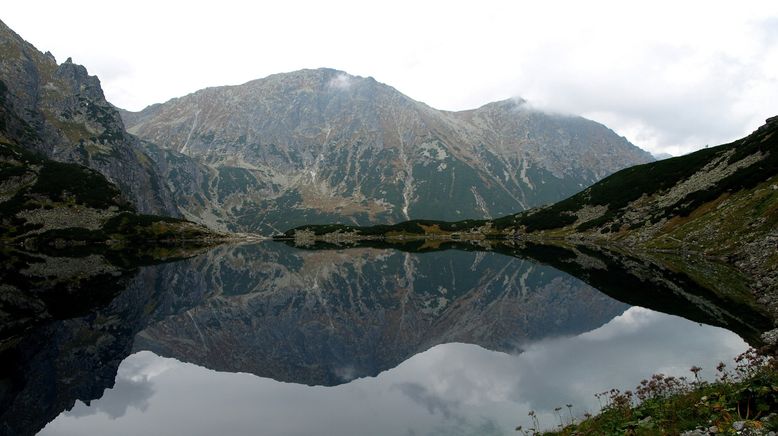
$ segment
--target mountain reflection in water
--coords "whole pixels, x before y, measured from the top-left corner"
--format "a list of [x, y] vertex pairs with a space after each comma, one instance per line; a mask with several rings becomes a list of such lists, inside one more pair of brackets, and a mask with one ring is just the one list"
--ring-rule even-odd
[[517, 425], [529, 426], [528, 410], [535, 410], [544, 426], [552, 427], [559, 422], [552, 409], [572, 403], [575, 415], [598, 408], [594, 393], [613, 387], [630, 388], [656, 371], [685, 376], [692, 364], [702, 365], [709, 376], [718, 361], [727, 361], [747, 347], [739, 337], [723, 329], [695, 324], [678, 317], [634, 307], [599, 329], [570, 337], [560, 337], [526, 344], [524, 353], [500, 353], [469, 344], [453, 343], [436, 346], [375, 377], [367, 377], [334, 387], [315, 387], [286, 383], [242, 373], [217, 372], [143, 351], [128, 357], [120, 367], [116, 387], [89, 406], [80, 403], [48, 425], [41, 435], [69, 435], [102, 434], [126, 435], [149, 434], [235, 435], [242, 434], [283, 435], [299, 434], [372, 435], [440, 434], [511, 435]]
[[[323, 433], [426, 434], [430, 432], [496, 434], [520, 423], [529, 407], [544, 413], [565, 401], [593, 411], [592, 393], [618, 384], [629, 387], [656, 370], [683, 373], [690, 365], [729, 359], [746, 346], [734, 333], [624, 304], [544, 262], [569, 272], [623, 300], [657, 304], [659, 310], [676, 307], [693, 320], [728, 326], [749, 338], [767, 319], [747, 301], [734, 305], [715, 291], [707, 291], [685, 276], [643, 263], [636, 276], [622, 270], [612, 254], [585, 253], [583, 262], [577, 254], [512, 247], [465, 247], [459, 250], [400, 250], [370, 246], [330, 250], [298, 249], [278, 242], [220, 247], [184, 260], [153, 265], [115, 268], [115, 255], [93, 254], [87, 257], [100, 278], [97, 282], [81, 269], [66, 282], [68, 293], [59, 292], [52, 279], [5, 274], [4, 278], [23, 298], [4, 300], [2, 314], [8, 325], [1, 342], [0, 431], [10, 434], [34, 434], [59, 415], [44, 434], [214, 434], [310, 434], [327, 422], [343, 421]], [[81, 299], [78, 283], [102, 284], [85, 295], [102, 291], [110, 297]], [[674, 282], [693, 289], [691, 298], [675, 291]], [[52, 309], [65, 304], [72, 309], [62, 313]], [[62, 262], [48, 253], [46, 262]], [[23, 256], [13, 262], [37, 262]]]
[[308, 251], [277, 244], [220, 249], [189, 262], [172, 265], [183, 270], [167, 272], [166, 291], [184, 298], [192, 288], [212, 290], [207, 296], [187, 305], [186, 310], [160, 318], [146, 327], [136, 338], [135, 350], [147, 350], [221, 371], [247, 372], [281, 381], [314, 385], [337, 385], [356, 377], [373, 376], [435, 345], [451, 342], [473, 343], [492, 350], [508, 351], [520, 348], [522, 343], [548, 337], [580, 333], [602, 325], [628, 307], [576, 279], [549, 267], [526, 260], [491, 253], [450, 250], [418, 254], [378, 248]]

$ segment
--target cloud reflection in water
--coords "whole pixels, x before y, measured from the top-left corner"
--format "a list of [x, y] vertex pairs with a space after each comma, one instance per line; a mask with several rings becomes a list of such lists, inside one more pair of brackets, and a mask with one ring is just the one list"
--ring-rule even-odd
[[133, 354], [122, 363], [115, 387], [89, 406], [80, 403], [70, 412], [64, 413], [46, 427], [41, 435], [124, 434], [254, 435], [355, 434], [406, 435], [467, 434], [514, 434], [515, 425], [529, 425], [527, 411], [536, 410], [544, 427], [558, 424], [552, 408], [572, 403], [577, 414], [597, 409], [594, 393], [614, 387], [628, 390], [654, 372], [685, 376], [693, 363], [704, 368], [703, 375], [712, 376], [716, 362], [728, 361], [748, 347], [742, 339], [723, 329], [700, 325], [681, 318], [634, 307], [602, 327], [580, 335], [525, 344], [523, 354], [496, 353], [474, 345], [454, 344], [438, 345], [373, 378], [361, 378], [336, 387], [307, 386], [280, 382], [243, 373], [220, 373], [172, 359], [165, 359], [146, 351]]

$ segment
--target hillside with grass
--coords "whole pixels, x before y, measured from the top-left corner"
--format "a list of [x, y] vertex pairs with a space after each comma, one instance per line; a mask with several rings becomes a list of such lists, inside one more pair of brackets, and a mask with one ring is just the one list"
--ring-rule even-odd
[[[683, 227], [693, 230], [688, 224], [703, 217], [730, 212], [733, 219], [738, 215], [730, 206], [736, 206], [747, 222], [759, 222], [764, 229], [776, 226], [775, 205], [778, 177], [778, 117], [774, 117], [752, 134], [732, 143], [706, 149], [684, 156], [633, 167], [620, 171], [574, 196], [550, 206], [515, 215], [501, 224], [515, 227], [526, 233], [546, 231], [560, 234], [581, 233], [593, 233], [632, 242], [641, 242], [673, 233], [677, 236], [684, 236], [676, 231]], [[692, 237], [680, 240], [699, 249], [711, 248]]]
[[202, 226], [181, 219], [135, 213], [135, 209], [122, 195], [119, 189], [98, 172], [81, 165], [54, 161], [18, 146], [0, 142], [0, 244], [22, 246], [29, 248], [79, 246], [98, 244], [109, 244], [116, 247], [132, 244], [184, 241], [207, 240], [224, 237]]
[[[388, 226], [357, 227], [353, 226], [302, 226], [294, 230], [307, 229], [319, 234], [333, 230], [352, 231], [367, 235], [401, 232], [424, 234], [429, 226], [436, 226], [445, 231], [460, 232], [490, 224], [490, 235], [503, 236], [544, 232], [556, 235], [593, 233], [619, 239], [635, 235], [637, 230], [646, 229], [652, 234], [665, 233], [699, 217], [728, 199], [740, 202], [741, 198], [732, 195], [744, 191], [748, 197], [762, 189], [777, 190], [778, 162], [777, 143], [778, 117], [774, 117], [752, 134], [732, 143], [705, 149], [684, 156], [631, 167], [610, 176], [577, 194], [555, 204], [492, 220], [469, 220], [454, 222], [415, 220]], [[770, 212], [773, 199], [769, 193], [763, 193], [754, 205], [756, 213]], [[776, 223], [768, 220], [767, 225]]]
[[358, 227], [338, 224], [323, 226], [302, 226], [287, 232], [282, 236], [301, 240], [404, 239], [420, 237], [461, 239], [514, 238], [538, 240], [549, 239], [569, 239], [623, 246], [644, 251], [664, 251], [692, 253], [719, 258], [735, 266], [753, 279], [752, 288], [762, 295], [774, 295], [778, 283], [778, 117], [773, 117], [747, 137], [731, 143], [704, 149], [688, 155], [636, 166], [617, 172], [577, 194], [555, 204], [492, 220], [470, 220], [455, 222], [415, 220], [392, 225]]
[[[774, 435], [778, 427], [778, 365], [774, 358], [766, 357], [751, 349], [734, 358], [734, 362], [727, 363], [721, 362], [716, 367], [716, 378], [712, 381], [703, 380], [698, 376], [702, 368], [696, 366], [690, 367], [690, 377], [678, 377], [656, 374], [637, 385], [634, 390], [621, 391], [617, 389], [595, 394], [604, 405], [601, 412], [594, 416], [587, 413], [582, 419], [566, 419], [558, 406], [559, 427], [552, 431], [542, 431], [543, 424], [534, 419], [532, 428], [516, 427], [517, 434], [554, 436], [591, 435], [667, 435], [702, 436], [719, 434], [726, 435]], [[534, 412], [530, 411], [530, 416], [534, 418]]]

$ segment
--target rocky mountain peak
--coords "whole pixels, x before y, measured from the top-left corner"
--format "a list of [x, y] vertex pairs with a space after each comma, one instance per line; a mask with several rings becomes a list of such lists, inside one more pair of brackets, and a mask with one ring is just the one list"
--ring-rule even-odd
[[3, 139], [32, 148], [56, 160], [79, 163], [97, 170], [119, 186], [140, 212], [183, 216], [222, 229], [265, 232], [285, 230], [303, 223], [342, 221], [355, 224], [394, 222], [409, 218], [460, 219], [498, 216], [561, 199], [622, 168], [651, 160], [650, 156], [600, 124], [582, 118], [552, 116], [530, 109], [522, 99], [511, 99], [463, 112], [438, 111], [380, 82], [329, 68], [309, 69], [269, 76], [240, 85], [207, 88], [134, 113], [119, 111], [105, 100], [99, 80], [69, 58], [60, 65], [2, 25], [0, 29], [0, 116], [6, 128], [0, 134]]
[[[652, 157], [601, 125], [578, 117], [551, 116], [531, 109], [523, 99], [516, 98], [488, 104], [475, 110], [456, 112], [440, 111], [409, 98], [387, 84], [334, 69], [319, 68], [272, 75], [240, 85], [210, 88], [132, 113], [121, 113], [130, 132], [167, 150], [166, 165], [181, 159], [174, 154], [183, 154], [210, 168], [229, 169], [231, 181], [220, 179], [230, 188], [207, 195], [211, 200], [226, 201], [253, 215], [266, 217], [248, 226], [259, 225], [262, 231], [283, 229], [294, 222], [344, 219], [350, 222], [396, 221], [411, 218], [470, 218], [494, 216], [562, 198], [625, 166], [651, 161]], [[280, 211], [279, 202], [295, 210], [295, 214], [284, 213], [281, 222], [267, 217], [268, 211]], [[217, 220], [230, 227], [229, 212]], [[235, 185], [235, 176], [254, 188]], [[203, 192], [194, 188], [186, 196], [197, 196]], [[256, 200], [246, 201], [247, 192], [252, 192]], [[202, 203], [184, 207], [202, 210]], [[194, 187], [192, 178], [180, 183]]]
[[480, 111], [497, 111], [514, 112], [520, 110], [530, 110], [527, 104], [526, 100], [520, 97], [514, 97], [494, 102], [488, 103], [475, 110]]
[[0, 136], [4, 141], [32, 149], [54, 160], [81, 164], [97, 170], [119, 186], [124, 194], [135, 204], [140, 212], [179, 216], [178, 212], [164, 184], [140, 148], [140, 141], [126, 132], [120, 114], [106, 100], [98, 78], [89, 74], [85, 67], [74, 63], [70, 57], [58, 66], [53, 55], [41, 53], [0, 21], [0, 114]]

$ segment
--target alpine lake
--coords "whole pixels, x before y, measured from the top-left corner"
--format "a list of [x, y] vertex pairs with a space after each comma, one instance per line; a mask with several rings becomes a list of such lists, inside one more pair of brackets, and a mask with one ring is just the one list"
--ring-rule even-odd
[[714, 367], [759, 344], [759, 334], [771, 325], [762, 309], [725, 267], [709, 260], [655, 253], [650, 256], [585, 245], [540, 245], [510, 241], [422, 241], [393, 245], [377, 242], [341, 246], [321, 243], [305, 246], [275, 241], [192, 248], [172, 247], [141, 251], [69, 249], [37, 252], [3, 251], [0, 322], [0, 435], [511, 435], [517, 426], [550, 428], [599, 410], [603, 403], [594, 395], [612, 388], [627, 390], [656, 373], [689, 377], [692, 365], [703, 367], [701, 377], [714, 378]]

